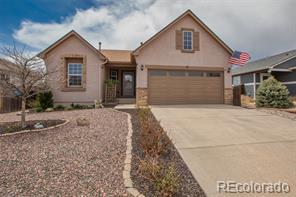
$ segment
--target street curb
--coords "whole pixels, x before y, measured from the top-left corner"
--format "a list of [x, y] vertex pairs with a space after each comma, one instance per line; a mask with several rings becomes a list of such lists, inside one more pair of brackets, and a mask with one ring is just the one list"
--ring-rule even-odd
[[47, 131], [52, 129], [61, 127], [69, 123], [70, 121], [66, 119], [62, 119], [60, 120], [65, 120], [65, 122], [61, 124], [54, 126], [42, 129], [26, 130], [21, 131], [17, 132], [11, 133], [0, 134], [0, 137], [9, 136], [20, 134], [28, 133], [33, 132]]

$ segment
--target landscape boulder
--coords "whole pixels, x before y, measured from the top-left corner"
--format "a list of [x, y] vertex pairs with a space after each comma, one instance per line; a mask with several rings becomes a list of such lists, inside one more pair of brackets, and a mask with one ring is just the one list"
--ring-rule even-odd
[[76, 119], [77, 126], [89, 126], [90, 125], [90, 121], [86, 118], [84, 117], [80, 117]]

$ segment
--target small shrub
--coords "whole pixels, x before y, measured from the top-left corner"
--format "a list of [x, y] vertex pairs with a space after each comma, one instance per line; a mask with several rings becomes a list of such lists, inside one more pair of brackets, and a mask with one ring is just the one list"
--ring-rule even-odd
[[56, 105], [54, 108], [54, 110], [58, 111], [62, 111], [65, 110], [65, 106], [61, 105]]
[[105, 84], [109, 87], [111, 87], [118, 84], [119, 82], [119, 80], [107, 79], [106, 81], [105, 79]]
[[168, 146], [170, 142], [163, 129], [159, 127], [160, 126], [156, 123], [149, 123], [148, 129], [144, 130], [141, 134], [141, 146], [145, 151], [145, 152], [151, 156], [158, 156], [167, 153], [168, 149], [167, 146]]
[[71, 103], [70, 107], [73, 109], [93, 109], [94, 107], [94, 105], [83, 105]]
[[47, 109], [48, 108], [53, 108], [53, 96], [52, 92], [48, 91], [50, 92], [39, 93], [37, 97], [37, 101], [38, 102], [37, 104], [39, 108], [40, 106], [43, 110], [43, 111]]
[[37, 113], [42, 112], [43, 112], [43, 109], [41, 107], [37, 107], [35, 110]]
[[149, 156], [147, 156], [143, 159], [139, 159], [140, 162], [139, 167], [139, 173], [141, 176], [149, 181], [155, 182], [161, 174], [160, 174], [163, 167], [163, 166], [158, 163], [158, 158], [154, 158]]
[[52, 108], [48, 108], [44, 111], [47, 112], [51, 112], [55, 110]]
[[259, 107], [266, 107], [283, 108], [287, 108], [291, 106], [292, 105], [292, 101], [290, 97], [289, 96], [289, 92], [286, 86], [283, 85], [273, 77], [271, 77], [266, 80], [263, 81], [257, 90], [256, 97], [256, 106]]
[[256, 108], [256, 104], [254, 99], [249, 96], [243, 95], [241, 95], [241, 106], [247, 108]]
[[155, 157], [164, 154], [168, 152], [168, 145], [170, 144], [170, 140], [167, 136], [165, 132], [160, 125], [160, 123], [154, 118], [149, 109], [140, 109], [139, 112], [140, 121], [141, 129], [140, 140], [140, 144], [144, 152], [150, 156]]
[[155, 186], [159, 196], [166, 197], [170, 197], [174, 195], [177, 191], [178, 185], [178, 176], [177, 176], [174, 168], [172, 167], [174, 166], [170, 166], [164, 170], [161, 176], [158, 177], [155, 183]]
[[75, 109], [71, 106], [67, 106], [66, 108], [65, 106], [65, 110], [69, 111]]

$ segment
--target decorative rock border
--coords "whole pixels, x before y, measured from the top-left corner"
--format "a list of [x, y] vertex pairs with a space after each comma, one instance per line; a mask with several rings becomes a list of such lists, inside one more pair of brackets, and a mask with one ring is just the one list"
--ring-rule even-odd
[[0, 137], [15, 135], [20, 134], [32, 132], [37, 132], [50, 130], [52, 129], [61, 127], [69, 123], [70, 121], [66, 119], [62, 119], [60, 120], [65, 120], [65, 122], [61, 124], [45, 128], [41, 129], [27, 130], [20, 131], [18, 132], [10, 133], [0, 134]]
[[131, 117], [129, 113], [123, 112], [123, 113], [127, 114], [128, 128], [128, 134], [126, 138], [127, 139], [127, 143], [126, 158], [124, 164], [124, 169], [123, 174], [124, 184], [126, 189], [132, 196], [137, 197], [145, 197], [144, 195], [140, 193], [137, 189], [133, 187], [133, 182], [131, 179], [131, 169], [132, 151], [132, 135], [133, 131], [132, 128]]

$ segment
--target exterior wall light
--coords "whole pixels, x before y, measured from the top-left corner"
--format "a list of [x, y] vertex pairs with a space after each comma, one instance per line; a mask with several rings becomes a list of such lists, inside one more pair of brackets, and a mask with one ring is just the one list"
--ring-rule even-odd
[[145, 70], [144, 69], [144, 66], [142, 64], [141, 66], [141, 71]]

